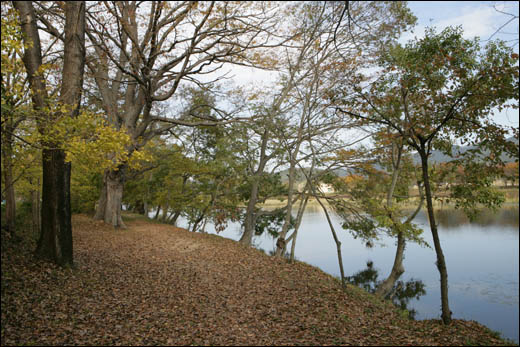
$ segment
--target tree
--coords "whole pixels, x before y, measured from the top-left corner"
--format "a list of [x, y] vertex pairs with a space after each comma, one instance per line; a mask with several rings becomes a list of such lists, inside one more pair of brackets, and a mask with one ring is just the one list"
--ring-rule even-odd
[[2, 30], [1, 57], [1, 112], [2, 116], [1, 120], [2, 168], [2, 201], [5, 196], [6, 208], [6, 212], [2, 219], [10, 233], [14, 236], [16, 227], [15, 222], [16, 210], [15, 187], [15, 183], [17, 179], [14, 175], [15, 148], [15, 142], [18, 138], [17, 137], [16, 131], [26, 118], [26, 114], [23, 110], [24, 106], [27, 102], [27, 85], [24, 75], [23, 63], [21, 58], [23, 48], [21, 43], [22, 39], [19, 24], [17, 20], [17, 15], [12, 8], [8, 8], [8, 3], [2, 3], [2, 17], [1, 26]]
[[508, 181], [510, 181], [512, 186], [518, 185], [519, 177], [519, 165], [518, 161], [513, 163], [506, 163], [504, 169], [504, 177], [505, 185], [507, 186]]
[[64, 42], [64, 57], [60, 96], [59, 101], [62, 106], [59, 111], [49, 112], [50, 108], [46, 85], [42, 72], [42, 53], [35, 13], [31, 2], [13, 2], [13, 6], [18, 10], [25, 46], [23, 60], [28, 75], [34, 112], [38, 115], [38, 129], [42, 136], [42, 148], [43, 178], [41, 232], [36, 251], [38, 255], [62, 265], [73, 265], [73, 251], [70, 200], [70, 163], [65, 162], [65, 151], [49, 135], [49, 125], [62, 117], [74, 117], [78, 115], [82, 90], [83, 76], [85, 60], [85, 2], [68, 2], [64, 4], [65, 19]]
[[[426, 244], [420, 236], [423, 231], [412, 222], [422, 207], [424, 200], [422, 185], [417, 178], [416, 170], [408, 153], [406, 153], [403, 139], [397, 134], [382, 128], [373, 135], [375, 149], [367, 151], [362, 150], [349, 152], [343, 151], [338, 153], [338, 157], [343, 160], [368, 156], [368, 160], [354, 169], [358, 174], [347, 176], [342, 189], [348, 195], [349, 205], [348, 209], [343, 201], [334, 203], [335, 210], [344, 220], [343, 227], [349, 230], [356, 238], [360, 237], [370, 248], [373, 244], [373, 240], [378, 238], [380, 233], [385, 233], [396, 238], [396, 252], [391, 272], [385, 280], [378, 282], [377, 288], [373, 290], [377, 296], [385, 297], [390, 293], [396, 282], [404, 271], [403, 263], [405, 246], [408, 240], [415, 241], [422, 245]], [[416, 209], [411, 213], [407, 213], [406, 207], [401, 207], [400, 203], [410, 203], [409, 188], [413, 181], [417, 181], [420, 197]], [[374, 164], [379, 165], [377, 169]]]
[[[308, 160], [312, 155], [308, 145], [305, 149], [305, 142], [317, 141], [329, 141], [329, 151], [336, 145], [340, 146], [332, 134], [352, 126], [352, 122], [339, 114], [331, 112], [330, 103], [326, 95], [334, 84], [334, 76], [327, 71], [340, 68], [353, 71], [370, 62], [383, 41], [391, 40], [402, 30], [415, 21], [405, 6], [377, 3], [367, 3], [357, 2], [348, 6], [348, 17], [357, 24], [353, 27], [343, 21], [343, 4], [325, 2], [303, 3], [295, 13], [294, 26], [298, 33], [295, 43], [295, 52], [284, 60], [287, 70], [285, 74], [289, 93], [286, 104], [291, 106], [284, 116], [284, 125], [276, 131], [287, 157], [288, 171], [288, 198], [285, 221], [279, 236], [279, 245], [287, 245], [286, 235], [291, 222], [296, 167], [302, 160]], [[277, 247], [276, 255], [281, 256], [284, 252], [284, 247]], [[321, 146], [320, 152], [323, 156], [325, 146]]]
[[[490, 175], [500, 167], [502, 152], [506, 151], [518, 158], [518, 149], [514, 143], [505, 139], [509, 131], [515, 131], [495, 124], [492, 119], [494, 109], [518, 108], [518, 55], [500, 42], [491, 42], [482, 50], [478, 40], [463, 40], [461, 29], [447, 28], [438, 34], [432, 29], [427, 30], [424, 38], [410, 42], [404, 47], [397, 45], [391, 48], [383, 58], [381, 74], [371, 81], [360, 75], [354, 90], [356, 97], [338, 106], [337, 110], [368, 122], [386, 125], [399, 134], [410, 148], [417, 151], [420, 157], [429, 221], [437, 257], [437, 265], [441, 280], [442, 319], [445, 324], [452, 322], [448, 299], [448, 278], [445, 258], [442, 249], [435, 220], [429, 166], [429, 159], [434, 148], [451, 155], [454, 142], [469, 143], [475, 146], [475, 150], [465, 152], [457, 161], [468, 167], [463, 170], [470, 176], [451, 190], [452, 198], [462, 202], [462, 206], [469, 211], [480, 202], [493, 207], [501, 202], [492, 191]], [[489, 151], [487, 156], [481, 155], [484, 150]]]
[[[134, 2], [105, 2], [91, 5], [88, 12], [89, 27], [87, 34], [93, 49], [89, 54], [88, 67], [100, 94], [100, 104], [106, 112], [109, 123], [117, 129], [124, 129], [132, 139], [132, 144], [126, 149], [130, 156], [145, 145], [151, 138], [167, 132], [178, 125], [214, 125], [218, 119], [199, 119], [189, 122], [178, 116], [182, 114], [170, 106], [170, 114], [162, 114], [156, 105], [175, 96], [178, 89], [183, 83], [205, 84], [196, 77], [218, 70], [224, 62], [249, 65], [258, 63], [258, 56], [250, 56], [248, 52], [253, 48], [265, 47], [270, 35], [266, 32], [274, 26], [273, 9], [262, 2], [255, 3], [247, 2], [236, 3], [220, 2], [186, 2], [176, 3], [155, 1], [150, 3]], [[124, 179], [127, 166], [124, 162], [115, 170], [108, 170], [104, 176], [103, 186], [95, 218], [101, 219], [115, 227], [122, 227], [121, 206]], [[50, 25], [49, 31], [59, 35]]]

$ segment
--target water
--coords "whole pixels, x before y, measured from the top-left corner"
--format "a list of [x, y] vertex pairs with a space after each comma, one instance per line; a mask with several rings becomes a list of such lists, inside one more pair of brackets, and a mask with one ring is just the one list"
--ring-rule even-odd
[[[453, 318], [475, 320], [501, 333], [503, 337], [519, 341], [519, 257], [518, 204], [503, 209], [496, 213], [485, 213], [475, 222], [471, 223], [458, 211], [445, 209], [437, 212], [441, 244], [446, 260], [448, 272], [450, 307], [453, 313]], [[439, 274], [435, 264], [436, 257], [426, 215], [421, 212], [414, 221], [425, 229], [424, 238], [432, 248], [421, 247], [411, 243], [407, 244], [404, 262], [405, 272], [399, 280], [406, 282], [419, 280], [423, 283], [426, 294], [407, 300], [408, 309], [415, 311], [415, 319], [425, 319], [440, 318], [440, 283]], [[331, 275], [339, 276], [336, 247], [324, 214], [319, 207], [308, 206], [303, 218], [297, 241], [295, 254], [297, 259], [318, 267]], [[338, 217], [332, 216], [335, 228], [342, 243], [343, 262], [346, 276], [351, 276], [367, 268], [367, 262], [372, 262], [374, 270], [378, 271], [379, 279], [384, 279], [390, 272], [395, 253], [395, 240], [385, 236], [370, 249], [341, 228]], [[267, 254], [275, 248], [275, 241], [268, 234], [255, 238], [254, 243], [256, 247], [264, 250]], [[218, 235], [236, 240], [240, 237], [240, 225], [234, 223]], [[212, 227], [208, 224], [207, 231], [213, 233]]]

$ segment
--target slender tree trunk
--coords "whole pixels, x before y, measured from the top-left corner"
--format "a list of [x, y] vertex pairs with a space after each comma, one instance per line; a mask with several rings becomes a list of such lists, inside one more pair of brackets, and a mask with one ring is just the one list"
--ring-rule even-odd
[[448, 300], [448, 277], [446, 263], [441, 246], [434, 214], [433, 200], [429, 178], [428, 167], [428, 158], [424, 148], [418, 152], [421, 157], [422, 173], [424, 184], [430, 228], [432, 233], [437, 259], [437, 264], [436, 264], [440, 274], [441, 290], [441, 296], [442, 318], [444, 324], [451, 324], [451, 313]]
[[[402, 232], [398, 232], [397, 237], [397, 248], [393, 266], [390, 274], [378, 287], [375, 292], [376, 296], [384, 297], [390, 293], [395, 283], [404, 272], [403, 261], [406, 241]], [[393, 203], [393, 196], [399, 175], [400, 171], [402, 152], [403, 148], [402, 144], [397, 144], [393, 141], [392, 146], [392, 154], [391, 152], [392, 166], [393, 170], [391, 184], [387, 193], [387, 206], [388, 210], [391, 210]], [[393, 214], [391, 217], [393, 223], [395, 223]]]
[[125, 167], [121, 165], [118, 170], [107, 170], [104, 175], [104, 182], [103, 187], [98, 204], [98, 208], [96, 212], [95, 219], [104, 221], [105, 223], [110, 224], [115, 228], [126, 228], [126, 226], [123, 222], [122, 217], [122, 202], [124, 182], [124, 173]]
[[250, 196], [247, 207], [245, 216], [244, 227], [244, 231], [239, 241], [241, 244], [249, 246], [252, 244], [255, 228], [255, 210], [258, 197], [259, 179], [258, 177], [254, 177], [253, 179]]
[[[168, 223], [174, 225], [176, 225], [177, 220], [180, 215], [182, 211], [180, 208], [176, 208], [173, 213], [168, 220]], [[181, 189], [181, 194], [184, 194], [186, 189], [186, 185], [189, 177], [188, 175], [183, 175], [183, 181]]]
[[167, 190], [166, 205], [163, 212], [161, 221], [164, 223], [166, 223], [168, 219], [169, 206], [170, 194], [170, 189], [168, 186]]
[[168, 223], [173, 224], [171, 225], [176, 225], [177, 220], [181, 213], [181, 211], [180, 210], [176, 210], [175, 212], [169, 220]]
[[103, 181], [99, 199], [96, 205], [96, 209], [94, 217], [94, 220], [104, 220], [105, 209], [106, 209], [107, 192], [106, 177], [108, 173], [108, 170], [105, 170], [105, 172], [103, 176]]
[[379, 285], [375, 292], [376, 296], [384, 297], [390, 293], [395, 283], [404, 272], [404, 268], [402, 264], [404, 257], [404, 253], [406, 242], [405, 238], [402, 232], [399, 232], [397, 236], [397, 247], [393, 265], [390, 275]]
[[294, 262], [295, 256], [295, 249], [297, 236], [299, 228], [301, 224], [302, 219], [309, 197], [307, 194], [300, 204], [296, 221], [295, 229], [293, 233], [294, 235], [292, 238], [291, 248], [290, 261], [291, 263]]
[[148, 203], [146, 199], [143, 203], [143, 212], [144, 216], [149, 217], [148, 214], [149, 210], [148, 205]]
[[198, 225], [204, 218], [205, 213], [206, 209], [205, 210], [201, 212], [201, 213], [196, 220], [193, 225], [192, 232], [196, 232]]
[[161, 206], [159, 205], [158, 204], [156, 212], [153, 218], [155, 220], [157, 220], [161, 209]]
[[16, 230], [16, 225], [15, 221], [16, 213], [16, 205], [14, 184], [13, 180], [12, 165], [12, 142], [11, 129], [7, 129], [2, 135], [4, 138], [5, 143], [2, 149], [2, 153], [3, 165], [2, 170], [4, 182], [6, 204], [5, 223], [11, 236], [15, 236]]
[[163, 210], [163, 214], [161, 216], [161, 222], [166, 223], [168, 218], [169, 205], [167, 202], [166, 205]]
[[288, 193], [287, 209], [283, 226], [276, 244], [277, 247], [275, 252], [275, 256], [283, 256], [287, 243], [285, 239], [290, 226], [292, 214], [292, 202], [294, 187], [294, 182], [295, 168], [296, 164], [295, 159], [297, 152], [296, 150], [291, 157], [291, 162], [289, 170]]
[[197, 231], [197, 228], [200, 222], [206, 217], [206, 213], [210, 210], [210, 207], [212, 207], [216, 197], [214, 193], [211, 195], [211, 199], [209, 203], [205, 207], [197, 219], [194, 223], [192, 231], [195, 232]]
[[336, 233], [331, 220], [328, 212], [326, 208], [319, 198], [315, 195], [315, 197], [322, 208], [324, 212], [336, 245], [337, 249], [338, 263], [339, 263], [342, 286], [344, 289], [346, 286], [344, 271], [342, 259], [341, 247], [341, 243]]
[[[31, 191], [31, 197], [32, 207], [31, 205], [32, 213], [32, 228], [33, 232], [36, 236], [40, 234], [41, 224], [40, 197], [40, 193], [38, 189], [36, 189]], [[38, 187], [39, 185], [39, 179], [38, 181]]]
[[262, 140], [260, 154], [260, 158], [257, 170], [253, 173], [253, 179], [250, 197], [246, 211], [244, 226], [244, 232], [239, 241], [242, 245], [251, 246], [255, 230], [256, 218], [256, 204], [258, 200], [259, 185], [261, 176], [269, 159], [266, 153], [267, 145], [269, 138], [269, 132], [266, 128], [262, 136]]

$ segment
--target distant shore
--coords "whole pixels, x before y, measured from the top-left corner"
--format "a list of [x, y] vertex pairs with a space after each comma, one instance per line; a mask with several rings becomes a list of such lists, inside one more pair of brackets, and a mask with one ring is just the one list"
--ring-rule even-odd
[[[513, 187], [497, 187], [499, 190], [504, 191], [506, 200], [505, 201], [505, 205], [514, 204], [518, 204], [520, 200], [519, 197], [520, 188], [517, 186]], [[279, 198], [271, 198], [266, 200], [261, 206], [268, 208], [276, 208], [285, 206], [287, 203], [287, 198], [281, 197]], [[454, 204], [450, 202], [444, 202], [438, 199], [434, 199], [434, 207], [447, 207], [454, 206]], [[419, 199], [418, 195], [412, 193], [412, 200], [404, 207], [413, 207]], [[310, 197], [308, 202], [308, 206], [317, 205], [315, 206], [320, 206], [316, 199], [312, 197]], [[325, 194], [328, 196], [335, 196], [336, 194], [332, 193], [330, 194]], [[326, 204], [326, 199], [322, 201]]]

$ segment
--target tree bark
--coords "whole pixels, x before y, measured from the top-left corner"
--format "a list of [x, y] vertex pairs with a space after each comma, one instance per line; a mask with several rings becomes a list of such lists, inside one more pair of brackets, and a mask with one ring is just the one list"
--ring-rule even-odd
[[255, 209], [258, 197], [259, 179], [258, 177], [254, 177], [253, 179], [250, 196], [247, 207], [245, 216], [244, 225], [244, 231], [239, 241], [242, 244], [248, 246], [252, 244], [252, 242], [255, 230]]
[[256, 216], [256, 204], [258, 200], [259, 185], [261, 176], [263, 173], [266, 165], [270, 158], [266, 154], [267, 145], [269, 138], [269, 132], [266, 128], [262, 135], [262, 139], [260, 155], [259, 165], [256, 171], [254, 172], [252, 185], [244, 222], [244, 232], [239, 241], [242, 245], [251, 246], [255, 230]]
[[158, 204], [157, 209], [153, 218], [155, 220], [157, 220], [161, 209], [161, 206], [159, 205]]
[[[293, 263], [295, 258], [295, 248], [298, 231], [301, 224], [302, 219], [309, 197], [308, 193], [305, 197], [300, 203], [295, 226], [295, 229], [292, 236], [291, 250], [290, 257], [290, 263]], [[305, 188], [304, 191], [305, 193]]]
[[294, 188], [294, 184], [295, 166], [296, 166], [295, 159], [296, 153], [291, 153], [291, 159], [288, 178], [288, 195], [287, 208], [284, 223], [277, 242], [276, 245], [277, 247], [275, 252], [275, 256], [283, 256], [287, 243], [285, 239], [290, 226], [292, 214], [292, 201]]
[[116, 170], [106, 170], [104, 175], [103, 186], [98, 204], [98, 207], [94, 219], [99, 220], [103, 220], [105, 223], [110, 224], [115, 228], [127, 228], [122, 219], [122, 203], [124, 180], [124, 173], [125, 167], [121, 166]]
[[[390, 293], [395, 283], [404, 272], [403, 261], [406, 241], [402, 232], [398, 232], [397, 237], [397, 248], [393, 266], [390, 274], [377, 288], [375, 292], [376, 296], [384, 297]], [[398, 144], [392, 141], [392, 150], [391, 154], [392, 168], [393, 170], [391, 184], [387, 193], [387, 207], [390, 211], [393, 204], [393, 196], [399, 175], [401, 166], [401, 160], [403, 148], [402, 142]], [[391, 216], [392, 222], [395, 223], [394, 216]]]
[[404, 268], [402, 264], [404, 257], [404, 253], [406, 241], [403, 233], [399, 232], [397, 236], [397, 247], [393, 265], [390, 275], [379, 285], [375, 292], [376, 296], [384, 297], [390, 293], [394, 285], [399, 278], [404, 272]]
[[167, 191], [166, 205], [164, 209], [164, 214], [163, 212], [161, 221], [164, 223], [166, 223], [168, 219], [169, 215], [169, 211], [170, 207], [169, 208], [170, 194], [170, 189], [168, 186]]
[[[33, 232], [36, 236], [40, 234], [41, 227], [40, 194], [39, 189], [34, 189], [36, 190], [31, 191], [31, 199], [32, 205], [31, 203], [32, 215], [32, 228]], [[38, 179], [38, 187], [39, 185], [40, 181]]]
[[65, 154], [63, 150], [57, 149], [44, 149], [42, 153], [43, 163], [42, 199], [41, 218], [42, 222], [40, 236], [37, 245], [36, 254], [42, 258], [51, 260], [61, 265], [73, 265], [72, 231], [71, 227], [70, 202], [67, 204], [65, 200], [71, 196], [67, 194], [66, 189], [71, 187], [66, 183], [70, 176], [66, 174], [67, 169], [65, 165]]
[[[60, 93], [60, 103], [69, 107], [65, 114], [47, 114], [43, 111], [47, 105], [47, 95], [45, 83], [39, 70], [42, 64], [41, 46], [33, 7], [31, 2], [13, 2], [13, 6], [19, 11], [22, 31], [27, 44], [23, 59], [28, 74], [32, 95], [33, 107], [39, 118], [38, 127], [40, 132], [45, 135], [47, 131], [47, 122], [54, 122], [58, 116], [75, 117], [79, 111], [82, 89], [85, 58], [85, 2], [65, 2], [65, 27], [64, 60]], [[37, 255], [61, 265], [73, 265], [73, 254], [70, 199], [70, 163], [65, 163], [65, 152], [60, 148], [61, 143], [43, 142], [42, 161], [43, 175], [42, 188], [41, 231], [36, 250]]]
[[15, 193], [12, 169], [12, 138], [11, 133], [12, 129], [8, 129], [2, 133], [4, 145], [2, 149], [2, 153], [3, 165], [2, 170], [4, 182], [6, 204], [5, 223], [11, 236], [15, 236], [16, 230], [16, 225], [15, 221], [16, 213], [16, 206]]
[[[323, 203], [321, 201], [316, 195], [314, 195], [324, 212], [336, 245], [337, 251], [338, 261], [340, 269], [340, 273], [342, 285], [343, 288], [346, 288], [346, 284], [343, 265], [342, 259], [341, 246], [341, 242], [337, 236], [331, 220], [327, 210]], [[314, 193], [315, 194], [315, 190]]]
[[441, 290], [441, 300], [442, 314], [441, 316], [444, 324], [451, 324], [451, 311], [449, 307], [448, 296], [448, 275], [445, 260], [441, 246], [434, 214], [433, 202], [428, 170], [428, 157], [424, 146], [418, 151], [421, 158], [422, 170], [427, 206], [430, 228], [432, 233], [437, 259], [437, 264], [436, 264], [440, 274]]

